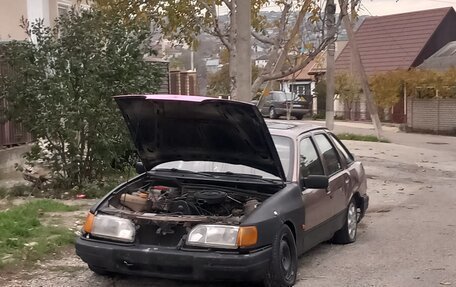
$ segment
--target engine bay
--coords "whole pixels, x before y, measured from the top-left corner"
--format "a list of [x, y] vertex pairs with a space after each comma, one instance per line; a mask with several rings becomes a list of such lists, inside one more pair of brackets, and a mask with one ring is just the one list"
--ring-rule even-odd
[[109, 198], [107, 203], [101, 212], [109, 214], [132, 219], [139, 221], [145, 220], [159, 224], [167, 222], [172, 223], [194, 223], [190, 225], [200, 223], [222, 223], [239, 224], [242, 219], [256, 209], [267, 196], [259, 194], [254, 191], [231, 187], [213, 185], [181, 183], [182, 182], [159, 181], [151, 180], [140, 185], [138, 183], [128, 187]]

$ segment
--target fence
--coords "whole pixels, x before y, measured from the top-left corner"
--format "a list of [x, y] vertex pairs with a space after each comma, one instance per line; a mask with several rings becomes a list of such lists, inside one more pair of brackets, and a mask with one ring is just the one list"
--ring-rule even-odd
[[424, 99], [409, 97], [407, 100], [407, 129], [414, 131], [418, 131], [431, 132], [439, 134], [447, 134], [456, 135], [456, 98], [448, 98], [444, 99], [440, 98]]
[[[5, 99], [0, 99], [0, 149], [5, 147], [9, 147], [24, 144], [32, 140], [30, 133], [25, 132], [21, 124], [12, 122], [7, 120], [6, 113], [6, 108], [7, 104]], [[12, 72], [10, 68], [7, 64], [5, 60], [0, 45], [0, 93], [1, 95], [2, 83], [2, 78]]]
[[456, 135], [456, 99], [452, 98], [442, 99], [443, 98], [421, 99], [410, 97], [407, 100], [407, 129], [413, 131], [432, 132], [438, 134], [443, 134]]
[[[354, 110], [350, 111], [340, 110], [335, 110], [335, 119], [338, 120], [359, 121], [370, 121], [371, 119], [370, 115], [368, 112], [364, 111]], [[324, 119], [325, 117], [326, 110], [324, 109], [319, 109], [316, 115], [314, 115], [314, 118], [320, 119]]]

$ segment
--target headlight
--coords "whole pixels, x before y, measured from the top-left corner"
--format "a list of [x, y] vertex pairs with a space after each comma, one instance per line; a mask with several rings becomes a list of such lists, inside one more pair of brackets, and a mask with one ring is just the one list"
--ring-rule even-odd
[[[103, 215], [92, 216], [92, 222], [91, 226], [84, 225], [84, 231], [93, 235], [93, 236], [125, 242], [133, 242], [134, 240], [136, 228], [132, 221], [127, 219], [120, 218], [115, 216]], [[89, 221], [87, 219], [86, 223]]]
[[197, 246], [221, 248], [232, 249], [254, 245], [257, 241], [257, 228], [252, 226], [248, 227], [244, 227], [223, 225], [198, 225], [192, 229], [188, 236], [187, 243], [188, 245]]

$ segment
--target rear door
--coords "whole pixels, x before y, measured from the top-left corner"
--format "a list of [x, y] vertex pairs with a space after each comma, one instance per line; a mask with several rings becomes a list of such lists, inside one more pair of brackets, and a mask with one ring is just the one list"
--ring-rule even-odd
[[345, 181], [346, 185], [346, 194], [338, 194], [334, 195], [337, 196], [335, 206], [336, 204], [336, 213], [346, 209], [348, 204], [348, 200], [349, 200], [353, 192], [359, 187], [360, 183], [360, 177], [353, 157], [343, 143], [333, 135], [329, 133], [329, 137], [330, 137], [334, 146], [338, 152], [343, 163], [345, 167], [346, 173], [346, 177]]
[[[331, 200], [331, 212], [333, 216], [338, 215], [346, 209], [345, 202], [345, 198], [347, 194], [347, 185], [349, 182], [349, 176], [342, 163], [339, 154], [331, 142], [327, 134], [322, 132], [313, 136], [322, 158], [323, 165], [325, 169], [325, 173], [329, 176], [329, 186], [327, 190], [327, 193]], [[342, 209], [340, 208], [344, 205]]]

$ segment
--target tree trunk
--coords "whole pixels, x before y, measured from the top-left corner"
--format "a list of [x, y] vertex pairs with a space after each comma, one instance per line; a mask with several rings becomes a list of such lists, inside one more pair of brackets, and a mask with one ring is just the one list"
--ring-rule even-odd
[[[335, 79], [335, 44], [333, 39], [327, 48], [326, 67], [326, 79], [327, 83], [326, 90], [326, 112], [325, 116], [326, 120], [326, 127], [330, 130], [334, 130], [334, 118], [335, 114], [334, 109]], [[336, 32], [335, 21], [335, 7], [334, 0], [327, 0], [326, 11], [327, 16], [326, 25], [328, 31], [328, 35], [330, 38], [334, 37]]]
[[231, 0], [230, 5], [230, 23], [229, 36], [229, 40], [231, 44], [231, 49], [229, 52], [230, 57], [229, 58], [229, 66], [230, 88], [230, 95], [232, 99], [236, 99], [238, 92], [237, 84], [236, 80], [237, 68], [237, 46], [236, 42], [237, 37], [236, 6], [236, 0]]
[[367, 106], [369, 112], [378, 138], [382, 138], [382, 128], [378, 113], [377, 107], [373, 99], [368, 82], [368, 78], [363, 66], [359, 51], [357, 45], [355, 36], [351, 26], [350, 20], [347, 14], [347, 7], [348, 3], [344, 0], [341, 4], [341, 11], [344, 15], [342, 20], [348, 35], [349, 43], [351, 47], [355, 66], [358, 73], [363, 91], [366, 98]]
[[241, 28], [237, 30], [237, 37], [236, 48], [237, 64], [236, 62], [237, 71], [235, 80], [237, 89], [235, 97], [236, 100], [246, 102], [250, 102], [252, 98], [250, 93], [251, 89], [251, 33], [250, 29], [251, 25], [251, 16], [250, 12], [251, 4], [251, 0], [237, 0], [236, 7], [236, 26]]

